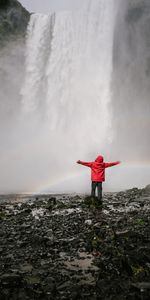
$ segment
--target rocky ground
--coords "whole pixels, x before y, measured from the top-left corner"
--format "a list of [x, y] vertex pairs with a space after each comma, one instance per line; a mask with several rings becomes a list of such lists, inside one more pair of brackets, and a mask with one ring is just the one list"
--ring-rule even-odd
[[91, 300], [98, 299], [130, 300], [137, 299], [146, 300], [150, 299], [150, 185], [146, 188], [141, 190], [134, 188], [124, 192], [109, 194], [104, 195], [102, 207], [98, 205], [97, 200], [89, 197], [73, 195], [58, 195], [54, 196], [46, 195], [33, 196], [25, 195], [21, 196], [15, 195], [0, 196], [0, 284], [0, 299], [3, 300], [62, 299], [87, 299]]

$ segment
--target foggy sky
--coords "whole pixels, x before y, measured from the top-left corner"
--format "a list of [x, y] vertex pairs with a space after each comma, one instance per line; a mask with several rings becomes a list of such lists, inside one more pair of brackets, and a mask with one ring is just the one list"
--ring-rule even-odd
[[25, 8], [31, 12], [47, 13], [51, 11], [64, 10], [72, 10], [80, 8], [83, 3], [83, 0], [82, 1], [80, 0], [19, 0], [19, 1]]

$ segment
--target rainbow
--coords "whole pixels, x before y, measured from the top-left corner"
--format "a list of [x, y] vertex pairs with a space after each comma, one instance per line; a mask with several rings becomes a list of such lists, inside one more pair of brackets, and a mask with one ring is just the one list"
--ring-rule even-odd
[[55, 193], [55, 191], [53, 191], [53, 186], [61, 184], [61, 185], [65, 182], [71, 179], [74, 179], [78, 177], [79, 175], [79, 173], [75, 173], [77, 174], [73, 174], [69, 176], [63, 176], [62, 174], [63, 179], [58, 178], [54, 180], [55, 179], [50, 178], [45, 182], [44, 183], [32, 186], [31, 191], [32, 189], [32, 193], [39, 194], [47, 193], [46, 191], [50, 191], [49, 193]]
[[[62, 185], [67, 181], [71, 180], [75, 180], [83, 175], [83, 176], [88, 173], [84, 170], [82, 173], [82, 174], [78, 172], [74, 172], [73, 174], [65, 176], [62, 175], [63, 179], [61, 178], [54, 179], [50, 178], [47, 181], [37, 185], [32, 186], [32, 191], [37, 194], [47, 193], [47, 191], [51, 191], [55, 193], [56, 192], [52, 190], [54, 189], [56, 185], [59, 186], [59, 184]], [[133, 170], [133, 172], [138, 172], [135, 174], [139, 175], [137, 174], [141, 172], [148, 174], [147, 173], [148, 170], [150, 174], [150, 161], [145, 161], [147, 160], [139, 162], [140, 161], [129, 161], [121, 163], [119, 167], [122, 176], [125, 173], [127, 177], [128, 171], [130, 174]], [[89, 175], [87, 175], [88, 177], [89, 179]]]

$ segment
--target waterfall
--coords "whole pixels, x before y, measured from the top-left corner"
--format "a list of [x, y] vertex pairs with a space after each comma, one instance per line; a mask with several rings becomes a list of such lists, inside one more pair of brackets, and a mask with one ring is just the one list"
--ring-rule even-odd
[[60, 12], [47, 15], [37, 14], [32, 14], [27, 32], [26, 49], [25, 76], [21, 90], [22, 100], [21, 104], [22, 114], [24, 118], [37, 119], [37, 136], [40, 129], [39, 138], [41, 145], [41, 153], [45, 147], [47, 148], [46, 155], [44, 149], [44, 156], [49, 163], [52, 174], [48, 176], [52, 178], [65, 173], [69, 176], [69, 163], [73, 164], [75, 159], [89, 159], [90, 155], [96, 155], [105, 149], [110, 142], [112, 136], [111, 123], [111, 87], [112, 65], [113, 39], [115, 16], [115, 0], [90, 0], [85, 3], [80, 11], [70, 12]]

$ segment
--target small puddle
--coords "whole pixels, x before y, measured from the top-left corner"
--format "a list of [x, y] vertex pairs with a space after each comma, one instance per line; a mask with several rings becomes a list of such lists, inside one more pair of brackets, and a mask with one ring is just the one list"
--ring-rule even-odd
[[89, 269], [94, 270], [98, 270], [98, 266], [97, 268], [94, 264], [93, 266], [94, 257], [92, 255], [85, 252], [78, 252], [78, 254], [79, 258], [75, 258], [70, 260], [70, 256], [67, 261], [64, 262], [64, 263], [69, 269], [73, 270], [77, 270], [82, 269], [82, 271], [85, 271]]
[[[68, 270], [74, 271], [77, 272], [81, 271], [81, 275], [73, 275], [78, 278], [82, 280], [80, 280], [80, 284], [93, 284], [95, 283], [95, 279], [92, 273], [92, 271], [98, 272], [99, 268], [93, 264], [94, 258], [92, 255], [85, 252], [78, 252], [78, 258], [71, 259], [68, 256], [68, 260], [64, 261], [64, 264]], [[67, 257], [65, 257], [66, 258], [67, 260]]]

